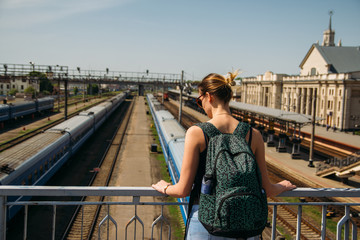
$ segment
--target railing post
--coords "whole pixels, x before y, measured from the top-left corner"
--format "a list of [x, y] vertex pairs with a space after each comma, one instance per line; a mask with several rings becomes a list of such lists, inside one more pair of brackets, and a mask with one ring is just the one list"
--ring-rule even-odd
[[325, 240], [326, 238], [326, 217], [327, 209], [327, 205], [323, 205], [322, 208], [322, 215], [321, 230], [321, 240]]
[[346, 217], [347, 215], [348, 217], [348, 218], [346, 222], [345, 221], [344, 230], [344, 238], [345, 240], [349, 240], [350, 230], [349, 232], [350, 227], [349, 229], [350, 225], [350, 206], [345, 206]]
[[302, 210], [302, 205], [299, 205], [298, 208], [297, 223], [296, 238], [296, 240], [300, 240], [301, 236], [301, 226]]
[[55, 236], [56, 224], [56, 205], [53, 205], [53, 215], [52, 230], [52, 239], [55, 240]]
[[5, 240], [6, 238], [6, 205], [6, 196], [1, 196], [0, 199], [0, 239], [1, 239]]
[[26, 240], [27, 238], [27, 233], [28, 217], [28, 205], [25, 205], [24, 216], [24, 235], [23, 237], [25, 237], [22, 239]]
[[339, 240], [341, 240], [341, 234], [342, 226], [345, 225], [344, 238], [346, 240], [350, 239], [349, 238], [349, 230], [350, 212], [350, 206], [346, 205], [345, 208], [345, 215], [340, 220], [337, 225], [337, 235], [336, 239]]
[[271, 239], [274, 240], [276, 239], [276, 226], [277, 210], [277, 205], [274, 205], [273, 211], [272, 222], [272, 232]]

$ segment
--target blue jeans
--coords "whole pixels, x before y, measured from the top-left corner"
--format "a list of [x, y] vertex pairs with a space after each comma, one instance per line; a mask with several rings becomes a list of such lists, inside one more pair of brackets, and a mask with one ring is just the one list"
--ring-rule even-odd
[[[193, 205], [192, 210], [190, 214], [190, 219], [188, 225], [189, 223], [186, 239], [189, 240], [236, 240], [236, 238], [230, 238], [214, 236], [208, 233], [208, 232], [198, 219], [198, 213], [199, 205]], [[247, 240], [257, 240], [260, 238], [257, 236], [255, 237], [247, 238]]]

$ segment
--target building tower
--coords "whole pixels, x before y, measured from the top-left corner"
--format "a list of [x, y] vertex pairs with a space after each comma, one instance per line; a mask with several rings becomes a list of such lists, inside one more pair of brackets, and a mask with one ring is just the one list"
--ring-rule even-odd
[[329, 29], [325, 30], [323, 34], [323, 41], [322, 46], [335, 46], [334, 41], [335, 31], [332, 30], [331, 25], [331, 18], [333, 14], [333, 11], [329, 11], [330, 18], [329, 23]]

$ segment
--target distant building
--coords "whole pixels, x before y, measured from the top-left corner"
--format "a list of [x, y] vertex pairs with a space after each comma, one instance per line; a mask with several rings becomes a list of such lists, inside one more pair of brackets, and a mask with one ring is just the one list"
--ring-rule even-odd
[[6, 78], [4, 75], [1, 79], [0, 77], [0, 95], [8, 95], [9, 91], [13, 89], [16, 89], [19, 93], [23, 93], [25, 89], [31, 86], [38, 91], [39, 91], [39, 83], [36, 82], [38, 81], [32, 80], [29, 77], [17, 76], [9, 78]]
[[329, 29], [324, 31], [323, 42], [321, 46], [318, 44], [313, 44], [300, 64], [300, 75], [295, 76], [291, 76], [284, 74], [275, 74], [269, 71], [262, 75], [256, 77], [242, 78], [242, 84], [241, 101], [246, 103], [281, 109], [288, 111], [311, 115], [312, 113], [312, 101], [316, 95], [316, 116], [324, 119], [319, 123], [325, 126], [334, 127], [341, 130], [348, 130], [360, 128], [360, 46], [354, 47], [343, 47], [340, 40], [337, 47], [334, 42], [335, 31], [331, 27], [331, 17], [330, 15]]

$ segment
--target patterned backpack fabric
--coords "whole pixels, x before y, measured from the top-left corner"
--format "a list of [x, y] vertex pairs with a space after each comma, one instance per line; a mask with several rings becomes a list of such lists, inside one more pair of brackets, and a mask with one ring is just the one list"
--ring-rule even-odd
[[222, 133], [211, 123], [206, 122], [197, 124], [209, 138], [207, 154], [205, 175], [202, 182], [199, 204], [199, 220], [211, 235], [234, 238], [247, 238], [261, 234], [266, 225], [268, 215], [267, 200], [265, 192], [262, 188], [261, 174], [251, 149], [245, 139], [246, 135], [250, 128], [248, 124], [240, 122], [232, 134], [226, 134]]

